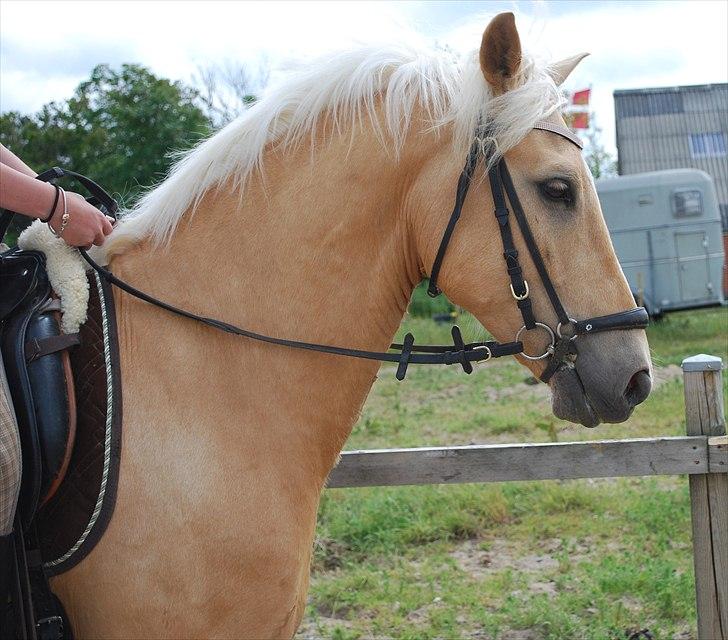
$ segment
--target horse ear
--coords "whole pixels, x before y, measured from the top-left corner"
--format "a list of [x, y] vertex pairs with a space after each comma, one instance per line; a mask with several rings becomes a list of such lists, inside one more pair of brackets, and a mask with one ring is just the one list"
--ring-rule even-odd
[[516, 28], [514, 13], [507, 12], [499, 14], [489, 23], [483, 35], [479, 56], [481, 68], [486, 80], [497, 93], [503, 93], [511, 87], [511, 83], [520, 66], [522, 54], [520, 39]]
[[556, 84], [557, 85], [561, 85], [571, 73], [581, 60], [591, 54], [588, 53], [581, 53], [549, 65], [549, 73]]

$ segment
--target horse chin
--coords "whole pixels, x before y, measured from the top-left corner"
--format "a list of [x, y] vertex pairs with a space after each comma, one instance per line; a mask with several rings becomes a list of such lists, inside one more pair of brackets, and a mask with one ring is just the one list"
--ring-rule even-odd
[[601, 420], [597, 413], [590, 403], [581, 381], [576, 370], [572, 367], [563, 366], [553, 376], [550, 383], [552, 394], [552, 410], [556, 417], [591, 428], [598, 426]]

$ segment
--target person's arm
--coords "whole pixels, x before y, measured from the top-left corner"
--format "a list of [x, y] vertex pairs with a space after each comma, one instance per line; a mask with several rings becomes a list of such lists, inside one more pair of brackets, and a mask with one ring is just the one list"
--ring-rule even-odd
[[[51, 184], [39, 181], [3, 163], [0, 163], [0, 207], [29, 217], [46, 219], [55, 200], [55, 188]], [[89, 246], [93, 244], [100, 245], [104, 242], [105, 236], [111, 233], [112, 225], [108, 218], [77, 194], [69, 192], [65, 196], [66, 209], [69, 214], [69, 221], [62, 235], [63, 241], [72, 246]], [[64, 198], [59, 198], [48, 223], [55, 231], [59, 230], [64, 209]]]
[[51, 184], [38, 181], [33, 177], [19, 171], [2, 162], [0, 166], [0, 207], [34, 218], [46, 218], [54, 201], [55, 189]]
[[37, 174], [19, 158], [4, 146], [0, 143], [0, 163], [8, 166], [23, 174], [34, 178]]

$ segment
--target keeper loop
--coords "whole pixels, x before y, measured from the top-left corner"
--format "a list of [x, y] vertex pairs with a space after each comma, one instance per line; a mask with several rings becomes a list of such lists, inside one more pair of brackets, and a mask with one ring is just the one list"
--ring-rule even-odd
[[454, 349], [460, 356], [459, 361], [466, 374], [471, 374], [473, 370], [472, 363], [466, 359], [466, 348], [459, 328], [457, 325], [453, 325], [451, 332]]
[[401, 381], [405, 378], [414, 342], [414, 338], [413, 334], [409, 333], [404, 337], [402, 351], [400, 355], [398, 368], [396, 374], [396, 378]]
[[500, 226], [505, 226], [508, 224], [509, 212], [507, 208], [501, 209], [496, 209], [495, 213], [495, 217], [496, 217]]

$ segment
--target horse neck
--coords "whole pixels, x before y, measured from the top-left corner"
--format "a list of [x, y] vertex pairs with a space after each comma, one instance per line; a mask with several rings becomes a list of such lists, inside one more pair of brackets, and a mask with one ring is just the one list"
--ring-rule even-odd
[[[420, 271], [405, 209], [406, 185], [412, 182], [412, 164], [405, 153], [399, 161], [385, 151], [372, 130], [354, 137], [343, 136], [324, 142], [321, 135], [314, 137], [314, 150], [305, 145], [294, 151], [266, 150], [263, 160], [264, 173], [252, 177], [242, 193], [228, 183], [205, 195], [193, 217], [187, 212], [166, 251], [153, 251], [147, 242], [115, 259], [111, 267], [131, 282], [176, 305], [262, 333], [285, 338], [372, 350], [386, 349], [400, 321]], [[228, 393], [234, 405], [243, 388], [250, 403], [265, 407], [276, 401], [277, 422], [261, 428], [279, 430], [292, 423], [322, 435], [316, 447], [323, 450], [322, 473], [328, 471], [349, 432], [376, 375], [378, 363], [312, 353], [258, 343], [204, 329], [148, 309], [121, 296], [127, 317], [119, 320], [138, 327], [139, 332], [155, 332], [160, 340], [172, 328], [176, 350], [182, 345], [205, 358], [198, 366], [207, 385], [220, 372], [216, 393], [223, 407]]]

